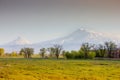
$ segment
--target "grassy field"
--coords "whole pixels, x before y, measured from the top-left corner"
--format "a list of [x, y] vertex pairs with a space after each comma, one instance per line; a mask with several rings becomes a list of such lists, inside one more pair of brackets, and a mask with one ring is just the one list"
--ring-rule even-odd
[[46, 59], [42, 60], [44, 59], [35, 58], [33, 59], [15, 58], [0, 58], [0, 80], [120, 80], [120, 61], [106, 60], [64, 60]]

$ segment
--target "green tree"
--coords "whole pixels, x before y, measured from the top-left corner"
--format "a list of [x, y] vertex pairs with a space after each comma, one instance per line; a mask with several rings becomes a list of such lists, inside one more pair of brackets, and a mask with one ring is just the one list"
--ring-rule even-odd
[[40, 50], [40, 54], [42, 57], [43, 58], [44, 58], [46, 51], [46, 49], [45, 48], [41, 48]]
[[80, 57], [80, 55], [78, 51], [72, 50], [71, 53], [73, 59], [79, 59]]
[[93, 51], [90, 51], [88, 55], [89, 60], [90, 59], [94, 59], [96, 55], [97, 54]]
[[74, 58], [73, 57], [73, 55], [68, 51], [66, 51], [65, 54], [65, 58], [70, 59]]
[[24, 57], [27, 58], [31, 58], [31, 56], [34, 52], [34, 49], [32, 48], [23, 48], [19, 51], [24, 53]]
[[3, 55], [5, 51], [4, 52], [4, 48], [0, 48], [0, 56], [2, 56]]
[[9, 55], [13, 56], [17, 56], [17, 52], [15, 51], [14, 51]]
[[105, 42], [105, 46], [107, 53], [108, 57], [111, 58], [113, 57], [112, 52], [113, 51], [117, 49], [117, 45], [113, 42], [112, 41], [108, 42]]

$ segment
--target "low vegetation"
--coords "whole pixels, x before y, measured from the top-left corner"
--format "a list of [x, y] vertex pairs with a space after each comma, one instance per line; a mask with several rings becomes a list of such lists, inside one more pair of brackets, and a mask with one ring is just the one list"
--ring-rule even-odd
[[43, 80], [120, 80], [120, 56], [120, 50], [118, 46], [115, 43], [111, 42], [105, 42], [105, 44], [95, 45], [87, 43], [83, 43], [79, 51], [67, 51], [63, 50], [62, 46], [57, 44], [52, 47], [48, 48], [41, 48], [39, 54], [34, 54], [34, 49], [32, 48], [23, 48], [18, 52], [12, 51], [14, 52], [9, 53], [5, 53], [5, 50], [2, 48], [0, 48], [0, 80]]
[[3, 56], [5, 51], [4, 48], [0, 48], [0, 56]]
[[120, 80], [120, 61], [108, 60], [70, 60], [58, 59], [60, 60], [52, 59], [46, 59], [32, 58], [28, 59], [20, 58], [4, 58], [0, 59], [0, 80]]
[[[57, 44], [52, 47], [46, 48], [41, 48], [39, 53], [37, 54], [39, 54], [41, 58], [57, 58], [57, 59], [62, 56], [62, 58], [69, 59], [87, 59], [102, 58], [120, 58], [120, 49], [115, 43], [110, 41], [111, 42], [106, 42], [103, 44], [96, 45], [87, 43], [83, 43], [80, 48], [80, 50], [76, 51], [75, 50], [69, 51], [67, 51], [63, 50], [62, 45]], [[8, 57], [12, 56], [10, 57], [14, 56], [13, 57], [23, 56], [25, 58], [32, 58], [32, 56], [34, 53], [34, 49], [32, 48], [23, 48], [18, 52], [12, 51], [14, 52], [8, 53], [3, 53], [6, 51], [2, 48], [0, 48], [0, 56], [10, 56]]]

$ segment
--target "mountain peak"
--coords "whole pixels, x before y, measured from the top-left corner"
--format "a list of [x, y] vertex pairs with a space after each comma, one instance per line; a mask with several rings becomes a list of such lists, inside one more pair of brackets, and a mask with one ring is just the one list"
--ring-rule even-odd
[[81, 29], [78, 29], [69, 35], [69, 36], [80, 37], [83, 35], [84, 36], [86, 36], [87, 35], [91, 32], [83, 28], [79, 28]]
[[83, 28], [80, 28], [76, 30], [76, 32], [81, 31], [87, 31], [87, 30]]
[[16, 39], [8, 43], [7, 45], [23, 45], [30, 44], [30, 42], [26, 39], [21, 36], [18, 36]]
[[15, 39], [17, 40], [21, 40], [26, 39], [21, 36], [19, 36]]

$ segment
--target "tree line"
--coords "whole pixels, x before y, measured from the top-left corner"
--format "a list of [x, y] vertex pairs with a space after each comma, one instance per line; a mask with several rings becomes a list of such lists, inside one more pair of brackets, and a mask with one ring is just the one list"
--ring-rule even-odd
[[90, 58], [88, 59], [99, 58], [120, 58], [120, 50], [119, 46], [117, 46], [114, 42], [110, 41], [111, 42], [106, 42], [103, 44], [96, 45], [87, 43], [83, 43], [80, 49], [81, 50], [75, 51], [68, 52], [68, 50], [65, 54], [66, 58], [69, 59], [81, 59], [82, 58], [86, 59]]
[[[83, 43], [78, 51], [74, 50], [70, 51], [67, 51], [63, 50], [63, 49], [62, 45], [56, 44], [57, 45], [53, 45], [53, 47], [45, 48], [41, 48], [39, 52], [39, 54], [41, 57], [42, 58], [56, 58], [58, 59], [61, 55], [63, 58], [70, 59], [86, 59], [101, 58], [120, 58], [120, 50], [119, 46], [114, 43], [115, 42], [110, 41], [108, 42], [106, 42], [103, 44], [96, 45], [88, 43]], [[5, 54], [8, 55], [13, 56], [20, 55], [25, 57], [23, 58], [31, 58], [34, 53], [34, 49], [32, 48], [23, 48], [19, 51], [18, 55], [16, 52], [12, 52], [11, 54]], [[4, 51], [5, 52], [3, 48], [0, 48], [0, 56], [4, 55]]]

